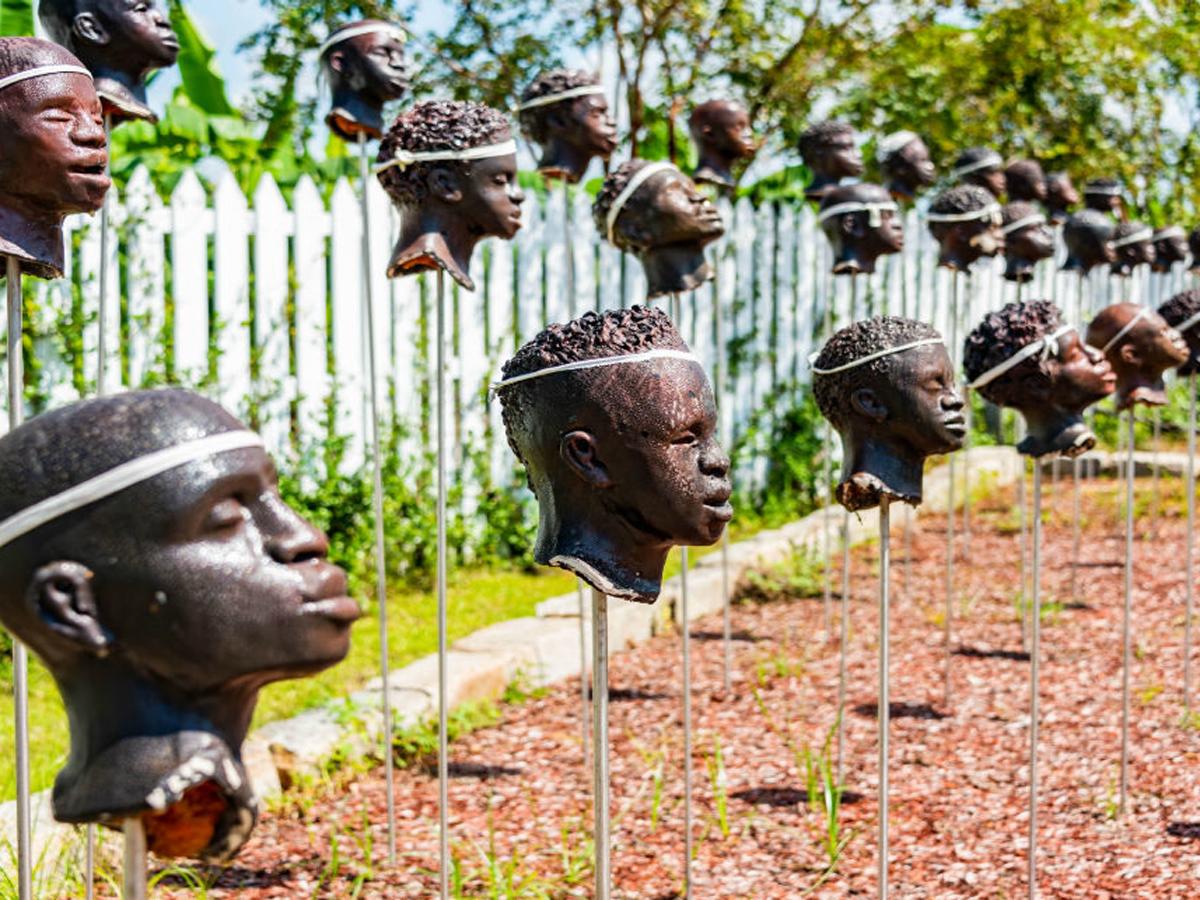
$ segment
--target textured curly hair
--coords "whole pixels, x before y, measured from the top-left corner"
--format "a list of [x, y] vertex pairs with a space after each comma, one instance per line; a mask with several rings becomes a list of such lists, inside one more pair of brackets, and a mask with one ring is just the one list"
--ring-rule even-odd
[[[973, 381], [989, 370], [1010, 358], [1026, 346], [1054, 332], [1063, 324], [1061, 311], [1049, 299], [1008, 303], [998, 311], [986, 314], [982, 320], [966, 337], [963, 348], [963, 367], [968, 379]], [[1021, 399], [1020, 384], [1023, 378], [1038, 372], [1049, 376], [1044, 364], [1035, 356], [1023, 361], [979, 390], [984, 398], [1000, 406], [1013, 406]]]
[[[503, 114], [485, 105], [472, 102], [438, 100], [419, 103], [397, 117], [382, 140], [378, 159], [382, 164], [395, 158], [399, 150], [410, 152], [445, 150], [460, 150], [505, 141], [512, 137], [510, 124]], [[426, 178], [433, 167], [451, 166], [464, 173], [470, 171], [470, 162], [447, 161], [414, 164], [404, 169], [393, 167], [385, 170], [378, 175], [382, 185], [395, 202], [403, 206], [417, 205], [427, 196]]]
[[[817, 369], [835, 368], [879, 351], [928, 338], [942, 338], [932, 326], [915, 320], [893, 316], [881, 316], [856, 322], [837, 331], [822, 348], [813, 365]], [[848, 370], [830, 375], [813, 375], [813, 391], [820, 412], [839, 432], [849, 426], [852, 414], [849, 400], [854, 391], [868, 386], [895, 370], [897, 355], [880, 358]]]
[[[521, 104], [547, 96], [576, 88], [601, 84], [599, 74], [581, 70], [563, 69], [556, 69], [541, 73], [528, 85], [520, 97]], [[548, 123], [548, 114], [560, 104], [554, 103], [518, 112], [519, 123], [523, 133], [534, 143], [543, 145], [549, 140]], [[575, 101], [561, 101], [568, 104]]]
[[[602, 186], [593, 203], [592, 210], [595, 226], [602, 237], [607, 238], [607, 217], [610, 209], [618, 196], [637, 172], [650, 163], [641, 159], [632, 159], [622, 164], [605, 179]], [[620, 227], [615, 227], [613, 233], [614, 245], [620, 250], [638, 250], [622, 233]]]
[[[929, 211], [936, 214], [959, 214], [979, 211], [996, 202], [995, 197], [987, 190], [979, 186], [971, 184], [964, 184], [947, 189], [936, 197], [931, 204]], [[954, 227], [954, 223], [929, 222], [928, 227], [932, 235], [939, 240]]]
[[[980, 162], [996, 154], [991, 148], [978, 146], [964, 149], [955, 160], [951, 168], [955, 169]], [[976, 175], [1001, 169], [1002, 163], [997, 162], [995, 165], [976, 170], [968, 174]]]
[[1095, 194], [1112, 195], [1115, 191], [1120, 192], [1123, 188], [1122, 184], [1118, 179], [1112, 178], [1095, 178], [1086, 182], [1083, 191], [1084, 195]]
[[1105, 243], [1113, 239], [1114, 223], [1107, 215], [1095, 210], [1086, 209], [1069, 216], [1063, 228], [1063, 239], [1069, 255], [1073, 258], [1078, 258], [1081, 251], [1096, 251]]
[[806, 165], [812, 168], [814, 160], [824, 151], [832, 140], [847, 134], [853, 137], [855, 130], [847, 121], [830, 119], [815, 123], [800, 134], [798, 141], [798, 146], [800, 154]]
[[1003, 225], [1007, 226], [1015, 222], [1030, 216], [1036, 215], [1040, 213], [1039, 208], [1030, 202], [1022, 201], [1014, 201], [1004, 205], [1001, 212]]
[[[1147, 226], [1140, 222], [1136, 221], [1125, 221], [1117, 223], [1112, 235], [1113, 240], [1119, 240], [1135, 234], [1140, 231], [1146, 230]], [[1145, 243], [1152, 243], [1153, 239], [1152, 237], [1145, 241]]]
[[[1188, 319], [1200, 312], [1200, 290], [1188, 290], [1172, 296], [1158, 308], [1158, 312], [1169, 325], [1177, 328]], [[1178, 374], [1186, 376], [1200, 374], [1200, 366], [1197, 362], [1197, 354], [1193, 351], [1188, 361], [1177, 369]], [[1183, 334], [1191, 347], [1194, 340], [1200, 336], [1200, 325], [1195, 325]]]

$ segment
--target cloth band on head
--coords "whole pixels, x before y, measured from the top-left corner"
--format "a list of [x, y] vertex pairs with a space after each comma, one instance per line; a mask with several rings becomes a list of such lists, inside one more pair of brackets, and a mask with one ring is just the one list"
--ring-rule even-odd
[[28, 507], [0, 523], [0, 548], [7, 545], [47, 523], [118, 493], [134, 485], [190, 462], [230, 451], [264, 446], [262, 438], [250, 430], [238, 430], [213, 435], [156, 451], [122, 464]]
[[1028, 226], [1047, 224], [1047, 219], [1042, 213], [1034, 213], [1003, 226], [1002, 233], [1007, 235]]
[[555, 104], [562, 101], [588, 96], [601, 94], [605, 92], [603, 86], [598, 84], [580, 86], [559, 92], [535, 98], [522, 103], [517, 108], [518, 112]]
[[640, 187], [650, 178], [656, 174], [666, 171], [675, 171], [676, 167], [668, 162], [657, 162], [647, 164], [633, 174], [624, 188], [613, 201], [606, 218], [606, 229], [607, 237], [610, 243], [615, 243], [613, 239], [615, 225], [620, 214], [624, 207]]
[[1057, 356], [1061, 358], [1062, 349], [1060, 339], [1076, 329], [1071, 325], [1063, 325], [1054, 332], [1023, 347], [1012, 356], [986, 371], [968, 385], [972, 389], [979, 389], [994, 381], [1025, 360], [1040, 354], [1040, 363]]
[[377, 175], [391, 168], [399, 168], [403, 170], [412, 165], [426, 162], [449, 161], [466, 161], [513, 155], [518, 151], [514, 138], [500, 143], [476, 146], [460, 150], [441, 150], [410, 152], [397, 149], [395, 157], [378, 165], [374, 170]]
[[1087, 184], [1084, 189], [1084, 193], [1102, 196], [1119, 196], [1122, 192], [1122, 187], [1119, 185], [1107, 185]]
[[820, 369], [815, 366], [815, 362], [823, 351], [818, 351], [810, 356], [809, 361], [813, 373], [817, 375], [830, 375], [855, 368], [885, 357], [923, 346], [932, 345], [944, 345], [944, 340], [938, 336], [915, 341], [878, 351], [845, 364], [829, 369]]
[[343, 29], [334, 33], [320, 47], [317, 55], [318, 59], [323, 58], [325, 54], [335, 46], [352, 38], [368, 34], [379, 33], [393, 33], [402, 43], [407, 41], [407, 32], [399, 26], [391, 23], [378, 23], [365, 23]]
[[1003, 165], [1003, 158], [997, 153], [992, 151], [982, 158], [978, 160], [953, 168], [950, 173], [951, 178], [959, 178], [965, 175], [978, 171]]
[[930, 223], [952, 223], [972, 221], [990, 217], [994, 220], [1002, 215], [1001, 208], [998, 203], [991, 203], [980, 209], [962, 213], [928, 213], [925, 220]]
[[876, 148], [876, 158], [878, 162], [884, 162], [894, 154], [910, 143], [920, 138], [915, 132], [903, 130], [886, 136], [879, 141]]
[[1148, 242], [1154, 240], [1154, 234], [1153, 230], [1147, 227], [1117, 240], [1112, 241], [1111, 245], [1115, 248], [1141, 242]]
[[504, 389], [520, 383], [546, 376], [568, 372], [626, 364], [638, 363], [658, 359], [675, 359], [702, 364], [701, 360], [691, 352], [671, 349], [656, 349], [640, 353], [575, 361], [507, 378], [495, 383], [491, 387], [491, 393], [495, 395]]
[[870, 214], [869, 221], [870, 227], [878, 227], [882, 220], [881, 213], [885, 211], [895, 212], [899, 209], [897, 203], [890, 201], [873, 202], [855, 201], [848, 201], [843, 203], [839, 203], [820, 211], [817, 220], [818, 224], [836, 216], [857, 212], [866, 212]]
[[1177, 326], [1172, 326], [1181, 334], [1200, 324], [1200, 312], [1197, 312]]
[[1173, 225], [1154, 231], [1153, 240], [1157, 241], [1173, 237], [1186, 238], [1187, 234], [1183, 228], [1177, 225]]
[[0, 79], [0, 90], [30, 79], [57, 74], [80, 74], [94, 80], [92, 74], [88, 69], [74, 65], [48, 65], [30, 69], [10, 75]]
[[1150, 310], [1146, 307], [1141, 307], [1125, 326], [1120, 329], [1102, 348], [1102, 353], [1106, 354], [1120, 342], [1123, 338], [1129, 334], [1135, 325], [1149, 314]]

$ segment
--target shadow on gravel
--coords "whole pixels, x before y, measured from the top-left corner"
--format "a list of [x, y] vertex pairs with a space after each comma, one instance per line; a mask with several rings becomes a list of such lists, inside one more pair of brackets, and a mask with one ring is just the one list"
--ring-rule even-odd
[[[470, 762], [452, 761], [447, 765], [450, 778], [471, 779], [485, 781], [503, 777], [516, 776], [525, 773], [523, 768]], [[437, 767], [435, 762], [425, 766], [426, 773], [432, 777], [437, 777]]]
[[[919, 704], [914, 704], [902, 702], [889, 703], [890, 719], [909, 718], [927, 720], [941, 720], [947, 718], [947, 714], [937, 711], [929, 703]], [[853, 707], [853, 711], [858, 715], [869, 718], [878, 718], [878, 704], [872, 703], [870, 704], [861, 704]]]
[[979, 659], [1000, 659], [1016, 661], [1029, 661], [1030, 657], [1028, 653], [1023, 651], [996, 649], [985, 650], [974, 647], [964, 646], [953, 651], [954, 655]]
[[[786, 808], [809, 803], [807, 791], [794, 788], [765, 787], [746, 789], [731, 794], [731, 798], [753, 805], [764, 805], [776, 808]], [[851, 791], [843, 791], [840, 802], [844, 805], [851, 805], [860, 802], [863, 798], [861, 794]], [[822, 797], [812, 798], [821, 801]]]
[[1171, 822], [1166, 829], [1168, 835], [1179, 838], [1189, 840], [1200, 840], [1200, 822]]
[[[692, 639], [703, 642], [711, 642], [723, 640], [723, 632], [719, 631], [692, 631], [690, 635]], [[758, 643], [767, 639], [746, 631], [735, 631], [731, 633], [731, 641], [749, 643]]]
[[670, 698], [675, 695], [665, 693], [646, 691], [640, 689], [622, 688], [609, 688], [609, 702], [647, 701], [664, 700]]

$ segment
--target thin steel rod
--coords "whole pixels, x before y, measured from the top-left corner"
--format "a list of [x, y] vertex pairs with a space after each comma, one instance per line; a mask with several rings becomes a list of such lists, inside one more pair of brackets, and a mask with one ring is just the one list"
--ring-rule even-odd
[[1161, 502], [1160, 467], [1161, 415], [1161, 411], [1156, 408], [1153, 412], [1152, 448], [1151, 455], [1152, 477], [1152, 501], [1150, 512], [1149, 534], [1152, 538], [1156, 534]]
[[1020, 458], [1021, 469], [1017, 484], [1018, 528], [1020, 570], [1019, 608], [1021, 620], [1021, 630], [1022, 650], [1028, 651], [1029, 642], [1028, 613], [1028, 526], [1026, 512], [1025, 470], [1025, 457]]
[[850, 569], [849, 513], [845, 511], [843, 521], [843, 585], [841, 603], [839, 678], [836, 727], [837, 735], [836, 786], [839, 791], [843, 783], [845, 737], [844, 726], [845, 701], [847, 690], [847, 663], [850, 611], [849, 593]]
[[[944, 638], [944, 705], [949, 708], [951, 700], [951, 651], [953, 638], [955, 526], [956, 513], [955, 494], [955, 455], [951, 454], [948, 460], [947, 537], [945, 585]], [[958, 369], [957, 336], [957, 311], [959, 300], [960, 274], [955, 271], [952, 275], [952, 300], [949, 312], [951, 357], [955, 364], [955, 373]]]
[[147, 874], [147, 845], [144, 826], [140, 817], [125, 819], [123, 824], [124, 844], [123, 857], [122, 900], [146, 900], [148, 895]]
[[445, 271], [439, 268], [437, 272], [436, 347], [436, 412], [436, 477], [437, 565], [436, 574], [438, 645], [438, 693], [439, 741], [438, 754], [440, 895], [443, 900], [448, 900], [450, 867], [448, 812], [449, 803], [448, 740], [447, 578], [447, 492], [445, 370]]
[[397, 835], [394, 782], [394, 762], [392, 750], [393, 724], [390, 690], [390, 662], [387, 597], [387, 579], [383, 487], [383, 446], [380, 433], [380, 407], [378, 393], [376, 346], [376, 330], [371, 249], [371, 227], [369, 201], [370, 164], [365, 131], [359, 133], [362, 273], [363, 283], [364, 320], [367, 332], [368, 394], [371, 418], [372, 452], [372, 499], [376, 594], [380, 648], [379, 659], [382, 682], [383, 748], [385, 775], [388, 861], [391, 866], [397, 863]]
[[1194, 593], [1193, 581], [1194, 573], [1194, 545], [1196, 476], [1195, 469], [1197, 414], [1196, 375], [1189, 376], [1189, 420], [1187, 446], [1188, 457], [1186, 476], [1187, 516], [1185, 563], [1186, 568], [1185, 583], [1185, 617], [1183, 674], [1185, 711], [1190, 714], [1192, 706], [1191, 681], [1192, 628]]
[[1131, 629], [1132, 610], [1134, 535], [1134, 474], [1135, 420], [1133, 407], [1128, 411], [1128, 428], [1126, 474], [1126, 555], [1124, 577], [1124, 603], [1122, 637], [1122, 712], [1119, 814], [1123, 816], [1127, 810], [1129, 745], [1130, 705]]
[[[714, 326], [713, 337], [716, 351], [714, 355], [714, 371], [716, 398], [718, 413], [718, 430], [723, 447], [728, 450], [733, 444], [727, 426], [728, 380], [726, 370], [727, 355], [724, 339], [723, 311], [721, 306], [719, 285], [720, 265], [715, 268], [712, 285]], [[722, 533], [720, 545], [721, 559], [723, 605], [722, 609], [723, 651], [723, 683], [726, 694], [732, 689], [732, 638], [731, 607], [732, 603], [729, 562], [729, 532], [726, 528]]]
[[611, 889], [611, 871], [610, 856], [611, 848], [609, 811], [610, 795], [609, 747], [608, 740], [608, 657], [607, 596], [592, 588], [592, 654], [593, 658], [592, 679], [593, 751], [592, 756], [593, 778], [594, 832], [594, 892], [597, 900], [609, 900]]
[[[830, 639], [831, 630], [832, 586], [832, 539], [829, 512], [833, 499], [833, 482], [834, 478], [833, 457], [833, 434], [831, 425], [826, 421], [824, 427], [824, 500], [823, 529], [823, 624], [825, 639]], [[833, 277], [827, 270], [824, 279], [825, 297], [822, 329], [826, 343], [833, 335]]]
[[[964, 490], [963, 497], [963, 530], [961, 542], [961, 554], [964, 562], [969, 559], [971, 539], [970, 507], [971, 503], [971, 463], [969, 453], [972, 441], [973, 429], [973, 403], [969, 387], [964, 390], [965, 406], [965, 426], [966, 432], [963, 449]], [[964, 310], [959, 311], [960, 302], [956, 286], [955, 309], [955, 331], [952, 337], [953, 357], [956, 373], [961, 369], [962, 351], [958, 337], [964, 314], [970, 311], [975, 293], [975, 281], [968, 275], [967, 280], [967, 297]], [[957, 272], [955, 276], [957, 282], [958, 277]]]
[[878, 872], [878, 896], [883, 900], [888, 897], [889, 818], [889, 734], [890, 712], [889, 681], [890, 657], [889, 591], [890, 545], [890, 502], [886, 496], [881, 499], [880, 512], [880, 608], [878, 721], [879, 735], [879, 789]]
[[1082, 500], [1081, 473], [1082, 463], [1079, 457], [1074, 457], [1072, 461], [1073, 515], [1072, 536], [1071, 577], [1071, 595], [1073, 604], [1078, 602], [1079, 596], [1079, 581], [1078, 574], [1080, 566]]
[[1028, 839], [1028, 895], [1031, 900], [1036, 900], [1037, 890], [1037, 842], [1038, 774], [1037, 751], [1038, 746], [1040, 673], [1041, 555], [1042, 525], [1041, 521], [1042, 499], [1042, 469], [1040, 460], [1034, 459], [1033, 473], [1032, 620], [1030, 656], [1031, 660], [1030, 719], [1030, 819]]
[[[109, 260], [111, 237], [110, 192], [105, 195], [100, 212], [100, 245], [97, 365], [97, 395], [102, 396], [107, 393], [108, 337], [107, 332], [108, 309], [110, 303], [109, 292]], [[105, 116], [106, 145], [111, 146], [112, 125], [111, 116]], [[89, 841], [94, 839], [94, 828], [89, 825], [88, 834]], [[110, 171], [111, 157], [105, 167], [106, 175]]]

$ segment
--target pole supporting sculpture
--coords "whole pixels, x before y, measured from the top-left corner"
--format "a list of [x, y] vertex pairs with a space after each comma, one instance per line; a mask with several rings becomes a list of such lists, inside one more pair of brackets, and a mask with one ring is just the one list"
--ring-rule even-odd
[[803, 161], [814, 177], [804, 193], [807, 199], [819, 202], [827, 191], [836, 186], [845, 178], [856, 178], [862, 174], [864, 166], [855, 131], [849, 123], [839, 120], [824, 120], [816, 123], [804, 131], [799, 137], [799, 151]]
[[609, 756], [608, 697], [608, 648], [607, 597], [601, 590], [592, 588], [593, 653], [593, 705], [593, 808], [594, 894], [597, 900], [608, 900], [611, 896], [610, 775]]
[[697, 167], [692, 177], [697, 184], [713, 185], [722, 193], [731, 193], [736, 185], [734, 170], [739, 163], [753, 158], [760, 145], [752, 132], [749, 114], [741, 104], [733, 100], [715, 99], [696, 105], [689, 118], [689, 130], [698, 153]]

